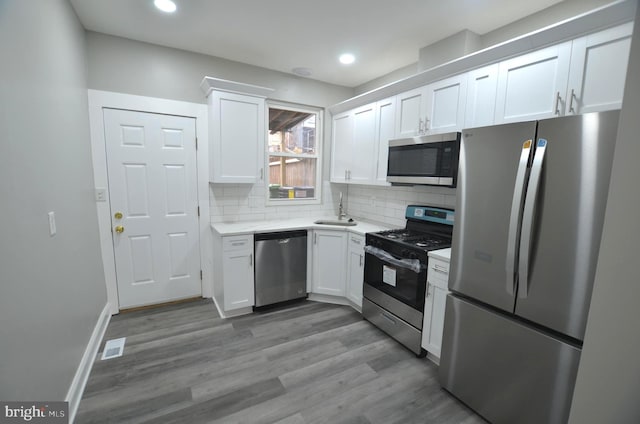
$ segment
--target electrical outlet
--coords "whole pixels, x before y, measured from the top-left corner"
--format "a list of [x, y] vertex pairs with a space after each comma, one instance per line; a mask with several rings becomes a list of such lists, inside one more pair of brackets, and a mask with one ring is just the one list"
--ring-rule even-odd
[[55, 214], [52, 210], [51, 212], [48, 212], [48, 220], [49, 226], [50, 236], [54, 236], [57, 232], [55, 220]]
[[105, 188], [96, 188], [95, 191], [95, 200], [99, 202], [105, 202], [106, 200], [107, 193]]

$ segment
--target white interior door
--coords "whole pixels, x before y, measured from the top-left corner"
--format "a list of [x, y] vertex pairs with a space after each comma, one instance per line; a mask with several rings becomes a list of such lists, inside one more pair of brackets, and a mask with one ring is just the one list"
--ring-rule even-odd
[[190, 118], [114, 109], [104, 109], [104, 118], [110, 201], [119, 303], [120, 308], [153, 304], [202, 295], [200, 276], [195, 120]]

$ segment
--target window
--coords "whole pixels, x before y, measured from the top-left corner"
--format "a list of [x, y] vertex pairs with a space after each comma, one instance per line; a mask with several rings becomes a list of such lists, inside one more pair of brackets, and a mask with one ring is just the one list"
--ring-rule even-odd
[[269, 201], [275, 203], [307, 203], [311, 200], [315, 203], [320, 199], [319, 186], [320, 177], [319, 173], [321, 169], [319, 151], [321, 136], [320, 111], [316, 110], [275, 104], [268, 104], [269, 127], [268, 132], [267, 177]]

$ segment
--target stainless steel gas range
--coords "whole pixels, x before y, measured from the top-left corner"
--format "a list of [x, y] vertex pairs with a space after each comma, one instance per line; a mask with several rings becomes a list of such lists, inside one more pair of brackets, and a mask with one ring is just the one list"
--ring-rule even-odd
[[426, 352], [421, 348], [421, 341], [427, 273], [428, 251], [450, 247], [454, 218], [453, 210], [425, 206], [409, 205], [406, 210], [406, 228], [367, 234], [366, 236], [362, 316], [419, 356], [424, 356]]

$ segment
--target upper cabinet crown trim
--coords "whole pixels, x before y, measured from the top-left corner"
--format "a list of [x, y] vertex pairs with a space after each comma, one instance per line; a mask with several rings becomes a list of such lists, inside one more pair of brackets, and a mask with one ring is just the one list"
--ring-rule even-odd
[[216, 78], [205, 76], [201, 82], [200, 86], [206, 96], [209, 96], [211, 90], [217, 90], [243, 94], [254, 95], [254, 96], [266, 98], [275, 91], [275, 89], [249, 84]]
[[592, 11], [493, 46], [443, 64], [346, 100], [328, 108], [333, 115], [404, 92], [423, 86], [430, 83], [484, 66], [541, 48], [582, 36], [633, 20], [637, 5], [636, 0], [625, 0], [606, 5]]

